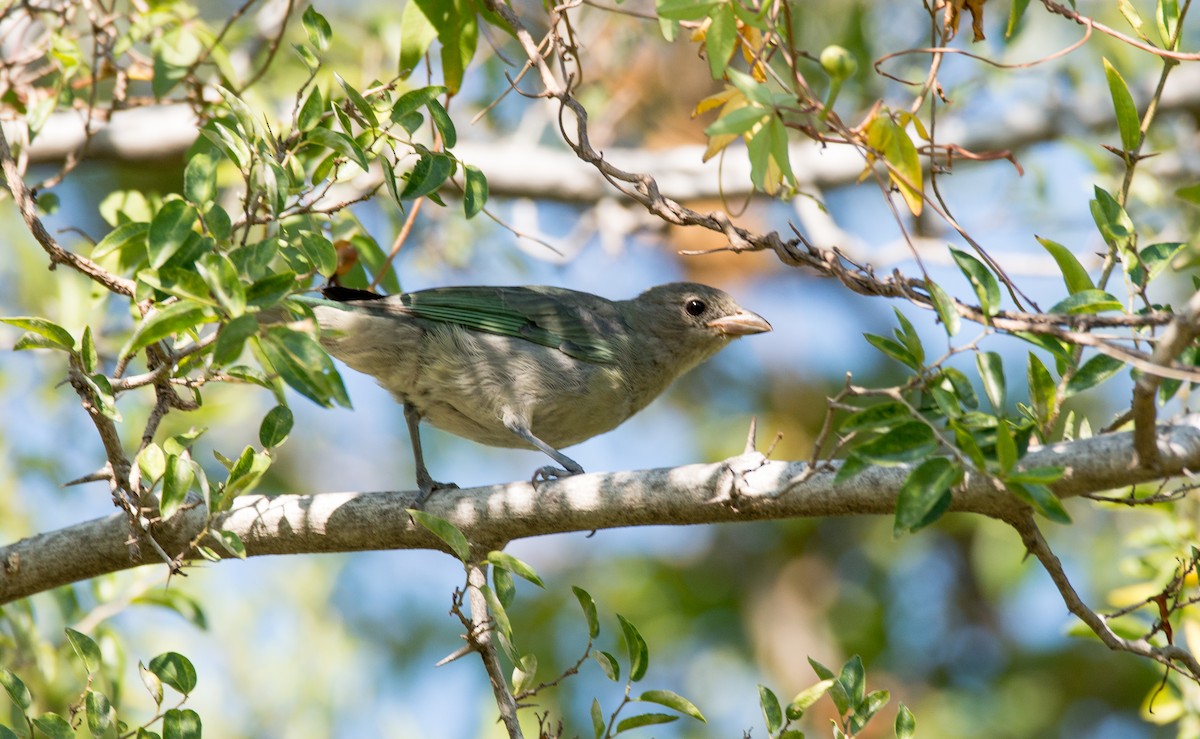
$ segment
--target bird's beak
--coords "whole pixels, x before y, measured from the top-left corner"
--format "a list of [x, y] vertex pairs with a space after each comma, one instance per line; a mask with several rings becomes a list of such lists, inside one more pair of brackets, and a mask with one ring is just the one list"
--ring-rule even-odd
[[766, 320], [757, 314], [743, 309], [734, 314], [718, 318], [708, 322], [706, 326], [722, 334], [734, 337], [738, 336], [762, 333], [771, 331], [772, 327]]

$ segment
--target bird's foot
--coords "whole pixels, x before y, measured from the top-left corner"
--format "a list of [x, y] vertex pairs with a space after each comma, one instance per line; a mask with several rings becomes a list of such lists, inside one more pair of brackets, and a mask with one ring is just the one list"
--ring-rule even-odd
[[532, 477], [531, 482], [535, 489], [540, 482], [569, 477], [583, 473], [582, 468], [573, 470], [548, 465], [539, 468], [535, 471]]
[[451, 482], [447, 483], [435, 481], [431, 479], [418, 479], [418, 486], [419, 494], [412, 507], [418, 510], [422, 510], [426, 502], [436, 493], [443, 490], [450, 490], [460, 488], [457, 484]]

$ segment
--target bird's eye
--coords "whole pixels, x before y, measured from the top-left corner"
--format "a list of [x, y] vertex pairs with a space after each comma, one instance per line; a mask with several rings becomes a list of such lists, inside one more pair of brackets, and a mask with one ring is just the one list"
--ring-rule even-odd
[[695, 317], [702, 315], [707, 309], [706, 303], [699, 299], [694, 298], [688, 300], [685, 305], [685, 309], [688, 314]]

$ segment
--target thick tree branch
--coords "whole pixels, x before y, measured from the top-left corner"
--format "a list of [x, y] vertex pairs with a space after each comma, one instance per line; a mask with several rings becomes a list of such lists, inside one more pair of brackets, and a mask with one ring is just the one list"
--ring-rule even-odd
[[[804, 479], [807, 463], [766, 461], [759, 454], [747, 454], [719, 463], [639, 471], [589, 474], [541, 484], [536, 492], [526, 481], [473, 489], [441, 491], [426, 504], [428, 512], [450, 520], [471, 539], [497, 549], [503, 541], [541, 535], [629, 526], [695, 524], [789, 518], [893, 513], [897, 493], [909, 470], [906, 466], [870, 468], [844, 484], [833, 485], [836, 463]], [[232, 510], [215, 516], [210, 528], [234, 532], [242, 538], [249, 556], [393, 549], [444, 549], [439, 540], [410, 521], [405, 509], [415, 501], [415, 491], [241, 497]], [[0, 549], [0, 604], [64, 584], [154, 562], [131, 558], [127, 515], [114, 515], [27, 538]], [[1067, 473], [1051, 487], [1064, 498], [1180, 475], [1200, 467], [1200, 418], [1189, 418], [1187, 424], [1158, 428], [1159, 466], [1154, 472], [1136, 464], [1133, 433], [1111, 434], [1033, 450], [1021, 461], [1025, 467], [1063, 466]], [[1015, 498], [994, 488], [989, 479], [969, 475], [950, 509], [1013, 520], [1020, 507]], [[205, 533], [206, 511], [198, 507], [178, 513], [169, 523], [151, 528], [156, 541], [173, 556], [193, 557], [190, 544]]]

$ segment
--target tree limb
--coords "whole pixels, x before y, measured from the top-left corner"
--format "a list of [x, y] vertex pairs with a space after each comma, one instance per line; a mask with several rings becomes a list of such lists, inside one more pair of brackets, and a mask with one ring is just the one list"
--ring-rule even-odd
[[[807, 463], [768, 461], [756, 452], [717, 463], [648, 470], [587, 474], [544, 483], [535, 491], [527, 481], [437, 493], [427, 503], [426, 510], [455, 524], [472, 541], [500, 542], [540, 535], [630, 526], [698, 524], [752, 520], [893, 513], [898, 492], [910, 467], [874, 467], [835, 487], [836, 462], [806, 476]], [[396, 549], [445, 549], [436, 537], [411, 522], [406, 510], [416, 498], [416, 491], [240, 497], [232, 510], [215, 515], [208, 528], [234, 532], [243, 540], [248, 556]], [[0, 605], [64, 584], [155, 562], [132, 558], [126, 541], [130, 534], [127, 515], [120, 513], [30, 537], [0, 548]], [[1133, 433], [1115, 433], [1032, 450], [1021, 460], [1022, 467], [1063, 466], [1066, 474], [1051, 488], [1065, 498], [1176, 476], [1200, 467], [1200, 417], [1190, 417], [1185, 424], [1158, 427], [1159, 467], [1152, 471], [1136, 464]], [[980, 475], [969, 475], [951, 503], [951, 511], [978, 513], [1011, 521], [1020, 507], [1016, 499]], [[205, 535], [207, 511], [197, 506], [177, 513], [170, 521], [150, 527], [156, 541], [173, 557], [196, 558], [190, 543]]]

